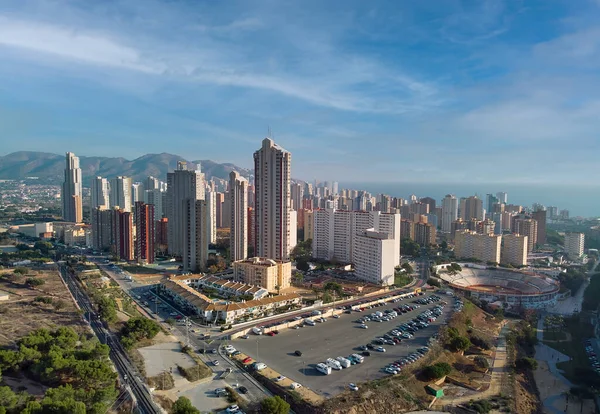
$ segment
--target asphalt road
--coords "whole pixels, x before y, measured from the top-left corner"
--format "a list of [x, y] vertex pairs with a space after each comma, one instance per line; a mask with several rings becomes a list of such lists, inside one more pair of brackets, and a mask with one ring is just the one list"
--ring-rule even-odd
[[[344, 314], [338, 319], [328, 318], [327, 322], [317, 323], [315, 327], [306, 326], [297, 330], [293, 329], [284, 330], [274, 337], [251, 335], [249, 339], [238, 339], [231, 342], [234, 347], [258, 361], [263, 362], [281, 374], [327, 397], [335, 395], [344, 390], [350, 382], [358, 383], [383, 377], [387, 375], [382, 369], [389, 363], [413, 352], [419, 347], [426, 345], [429, 339], [450, 314], [454, 300], [448, 297], [443, 297], [448, 303], [442, 316], [428, 327], [418, 331], [411, 340], [403, 340], [402, 344], [393, 346], [385, 345], [387, 352], [383, 353], [371, 351], [371, 356], [365, 358], [365, 362], [339, 371], [333, 370], [328, 377], [316, 371], [315, 365], [331, 357], [347, 356], [358, 351], [357, 347], [369, 343], [377, 336], [381, 336], [401, 324], [415, 317], [424, 310], [432, 308], [435, 304], [420, 307], [410, 312], [403, 314], [388, 322], [367, 322], [369, 329], [360, 329], [354, 321], [362, 315], [393, 308], [404, 303], [411, 303], [415, 298], [358, 313]], [[295, 350], [301, 350], [304, 356], [298, 357], [293, 354]]]

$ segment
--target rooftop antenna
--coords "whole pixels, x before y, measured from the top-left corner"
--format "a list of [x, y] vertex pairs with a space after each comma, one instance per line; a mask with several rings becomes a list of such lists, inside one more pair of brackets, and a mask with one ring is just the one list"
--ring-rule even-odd
[[271, 128], [272, 127], [268, 126], [268, 138], [271, 138]]

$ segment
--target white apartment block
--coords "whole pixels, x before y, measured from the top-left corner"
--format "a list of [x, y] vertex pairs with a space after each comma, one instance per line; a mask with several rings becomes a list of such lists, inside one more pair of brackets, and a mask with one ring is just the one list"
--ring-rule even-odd
[[110, 208], [110, 204], [109, 200], [110, 196], [110, 188], [108, 180], [99, 176], [92, 179], [91, 186], [91, 209], [101, 207], [106, 209]]
[[360, 278], [371, 283], [387, 286], [394, 284], [394, 275], [396, 263], [394, 262], [396, 254], [396, 244], [394, 239], [386, 232], [379, 232], [372, 228], [364, 231], [354, 236], [354, 261], [355, 275]]
[[132, 198], [131, 194], [132, 190], [132, 184], [131, 177], [119, 176], [110, 180], [110, 204], [111, 208], [118, 207], [122, 210], [126, 212], [132, 212]]
[[570, 259], [574, 260], [582, 256], [584, 252], [584, 247], [585, 237], [583, 233], [575, 233], [569, 232], [565, 234], [565, 239], [564, 244], [565, 250]]
[[395, 267], [400, 264], [400, 214], [383, 213], [376, 211], [348, 211], [329, 208], [313, 211], [313, 253], [314, 257], [326, 260], [336, 260], [343, 263], [356, 263], [356, 243], [357, 235], [362, 234], [368, 229], [387, 235], [393, 244], [392, 261]]
[[449, 233], [451, 232], [451, 226], [453, 222], [457, 220], [458, 216], [458, 199], [453, 195], [448, 194], [442, 201], [442, 213], [441, 224], [442, 232]]
[[501, 247], [502, 235], [493, 235], [481, 234], [468, 230], [462, 230], [455, 233], [455, 247], [454, 251], [457, 258], [475, 258], [485, 263], [490, 262], [500, 263], [501, 253]]
[[229, 197], [230, 207], [229, 209], [231, 217], [230, 224], [230, 257], [232, 262], [243, 260], [247, 257], [248, 247], [248, 198], [248, 181], [236, 171], [232, 171], [230, 174]]
[[290, 217], [291, 201], [290, 188], [291, 166], [291, 153], [276, 144], [269, 138], [265, 138], [262, 142], [262, 147], [254, 153], [255, 173], [255, 219], [253, 223], [255, 227], [255, 239], [256, 255], [273, 259], [285, 260], [289, 259], [290, 249]]
[[513, 266], [527, 266], [528, 246], [528, 236], [516, 234], [509, 234], [502, 237], [501, 262], [503, 264], [509, 264]]

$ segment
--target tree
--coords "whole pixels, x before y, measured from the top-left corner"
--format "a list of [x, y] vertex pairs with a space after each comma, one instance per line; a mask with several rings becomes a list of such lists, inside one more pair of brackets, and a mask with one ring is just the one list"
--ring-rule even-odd
[[0, 389], [0, 406], [8, 409], [12, 409], [16, 406], [18, 399], [17, 395], [7, 386], [2, 386]]
[[43, 241], [37, 241], [34, 245], [34, 250], [40, 250], [41, 254], [47, 255], [49, 251], [54, 247], [51, 243]]
[[429, 278], [427, 281], [427, 285], [428, 284], [431, 286], [441, 287], [441, 285], [439, 281], [433, 278]]
[[414, 270], [412, 266], [407, 262], [406, 262], [401, 265], [401, 268], [405, 270], [407, 274], [411, 274], [414, 273]]
[[484, 369], [488, 369], [489, 368], [489, 364], [488, 360], [485, 357], [481, 356], [476, 356], [474, 359], [475, 364], [479, 367]]
[[304, 275], [300, 272], [296, 272], [293, 274], [293, 278], [296, 283], [302, 283], [304, 279]]
[[406, 255], [417, 257], [420, 255], [420, 245], [414, 241], [408, 238], [406, 238], [401, 240], [401, 251]]
[[191, 401], [186, 397], [180, 396], [174, 404], [173, 403], [172, 412], [174, 414], [200, 414], [200, 411], [192, 405]]
[[[142, 339], [151, 339], [157, 335], [160, 330], [160, 326], [154, 321], [144, 317], [134, 317], [129, 319], [121, 330], [122, 342], [124, 345], [131, 346], [131, 344]], [[123, 343], [123, 338], [126, 341]]]
[[290, 405], [279, 396], [275, 396], [271, 397], [264, 398], [261, 402], [261, 412], [267, 414], [288, 414], [290, 410]]
[[515, 366], [517, 369], [532, 370], [536, 370], [538, 366], [538, 362], [533, 358], [525, 357], [521, 358], [520, 358], [515, 361]]
[[471, 342], [470, 341], [467, 337], [461, 336], [455, 336], [450, 342], [450, 344], [451, 348], [458, 352], [466, 350], [471, 346]]
[[307, 260], [302, 259], [298, 259], [296, 263], [296, 267], [297, 269], [302, 271], [306, 271], [310, 270], [310, 266]]
[[423, 369], [422, 374], [426, 379], [431, 380], [438, 379], [443, 377], [449, 374], [452, 370], [451, 366], [448, 363], [442, 362], [432, 365], [428, 366]]

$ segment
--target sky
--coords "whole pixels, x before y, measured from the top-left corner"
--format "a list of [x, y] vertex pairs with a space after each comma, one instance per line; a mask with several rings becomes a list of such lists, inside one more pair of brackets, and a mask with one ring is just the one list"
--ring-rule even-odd
[[292, 175], [297, 178], [365, 182], [447, 182], [597, 185], [600, 135], [600, 0], [458, 1], [269, 0], [211, 1], [148, 0], [60, 1], [0, 0], [0, 155], [22, 150], [133, 158], [146, 154], [168, 152], [189, 159], [208, 159], [252, 167], [252, 154], [271, 128], [273, 139], [292, 153]]

